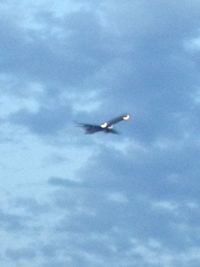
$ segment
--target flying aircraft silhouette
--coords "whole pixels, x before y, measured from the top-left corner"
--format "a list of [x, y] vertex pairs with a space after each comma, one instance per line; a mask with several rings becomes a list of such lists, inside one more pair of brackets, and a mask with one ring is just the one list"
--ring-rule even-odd
[[84, 123], [78, 123], [78, 127], [79, 126], [85, 129], [85, 133], [88, 134], [92, 134], [98, 132], [111, 133], [116, 134], [120, 134], [114, 128], [113, 130], [113, 125], [121, 121], [127, 121], [130, 117], [130, 115], [128, 114], [123, 114], [119, 116], [108, 121], [104, 122], [99, 125], [88, 124]]

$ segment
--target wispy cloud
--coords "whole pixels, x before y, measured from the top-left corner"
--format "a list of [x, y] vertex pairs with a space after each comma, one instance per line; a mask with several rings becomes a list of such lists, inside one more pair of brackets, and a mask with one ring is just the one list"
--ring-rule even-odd
[[[68, 0], [58, 4], [50, 0], [42, 0], [38, 2], [9, 0], [0, 2], [0, 48], [1, 52], [0, 71], [0, 141], [1, 157], [0, 161], [1, 187], [0, 231], [2, 238], [0, 261], [1, 266], [42, 267], [84, 266], [155, 267], [194, 267], [199, 266], [199, 217], [198, 213], [199, 203], [199, 87], [200, 83], [199, 76], [199, 2], [195, 0], [188, 2], [184, 0], [161, 2], [154, 0], [150, 3], [146, 1], [75, 1]], [[99, 123], [123, 112], [130, 112], [131, 116], [127, 123], [117, 125], [121, 135], [108, 135], [104, 134], [86, 135], [76, 126], [74, 122]]]

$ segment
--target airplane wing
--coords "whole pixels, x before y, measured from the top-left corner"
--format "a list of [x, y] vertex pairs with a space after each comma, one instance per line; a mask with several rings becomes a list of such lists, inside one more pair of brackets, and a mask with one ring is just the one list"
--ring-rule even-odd
[[119, 134], [119, 132], [114, 129], [110, 128], [108, 128], [108, 132], [114, 134]]
[[102, 128], [98, 125], [88, 124], [82, 123], [78, 123], [77, 125], [85, 129], [85, 132], [88, 134], [94, 133], [102, 130]]
[[122, 114], [122, 115], [108, 121], [101, 124], [101, 127], [104, 128], [111, 126], [112, 126], [112, 125], [124, 120], [128, 120], [130, 116], [129, 114]]

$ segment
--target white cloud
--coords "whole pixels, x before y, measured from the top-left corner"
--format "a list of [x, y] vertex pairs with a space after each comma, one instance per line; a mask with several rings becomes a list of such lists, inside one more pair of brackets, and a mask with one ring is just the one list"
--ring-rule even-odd
[[200, 105], [200, 88], [199, 87], [197, 88], [196, 89], [193, 93], [191, 97], [192, 97], [193, 100], [196, 105]]
[[[154, 264], [165, 267], [176, 267], [177, 265], [184, 266], [190, 266], [190, 263], [195, 262], [199, 262], [200, 258], [200, 251], [199, 247], [192, 247], [178, 251], [171, 250], [159, 242], [160, 241], [154, 240], [153, 241], [149, 240], [141, 241], [137, 239], [132, 239], [132, 248], [129, 250], [128, 255], [134, 257], [139, 256], [140, 258], [140, 263], [143, 262], [143, 264]], [[155, 246], [150, 245], [152, 242], [156, 244]]]
[[[109, 140], [109, 142], [103, 142], [102, 140], [98, 139], [95, 141], [102, 146], [105, 146], [118, 152], [126, 156], [130, 155], [129, 154], [129, 153], [133, 153], [132, 156], [135, 152], [135, 154], [138, 158], [138, 153], [145, 153], [148, 151], [147, 147], [146, 147], [139, 142], [133, 139], [129, 138], [120, 138], [120, 140]], [[121, 125], [122, 131], [123, 129], [123, 125]], [[120, 132], [120, 129], [119, 130]]]
[[0, 6], [0, 13], [4, 16], [9, 16], [10, 19], [14, 20], [19, 24], [20, 24], [25, 27], [32, 28], [38, 28], [40, 24], [35, 16], [35, 14], [36, 16], [38, 11], [43, 12], [47, 14], [48, 12], [52, 13], [57, 16], [62, 16], [67, 14], [67, 13], [79, 10], [84, 4], [75, 2], [70, 0], [68, 0], [60, 2], [56, 2], [52, 0], [28, 1], [24, 0], [23, 0], [19, 2], [15, 0], [11, 1], [7, 1], [5, 2], [1, 1]]
[[[17, 127], [10, 128], [10, 136], [8, 131], [9, 127], [8, 125], [2, 133], [2, 139], [6, 134], [7, 141], [0, 144], [2, 154], [5, 155], [0, 159], [1, 172], [1, 176], [3, 180], [2, 187], [9, 187], [11, 184], [13, 189], [19, 184], [24, 185], [24, 186], [29, 184], [27, 191], [22, 194], [29, 194], [29, 190], [34, 192], [35, 188], [34, 185], [44, 184], [48, 178], [53, 176], [68, 177], [71, 179], [77, 179], [77, 173], [81, 167], [83, 167], [93, 156], [97, 152], [94, 147], [91, 147], [71, 145], [67, 141], [59, 145], [52, 144], [50, 142], [45, 142], [36, 137], [29, 135]], [[58, 156], [63, 159], [61, 161], [56, 163]], [[44, 192], [41, 187], [40, 193]], [[54, 162], [52, 157], [56, 157]]]
[[197, 208], [198, 210], [199, 204], [195, 201], [190, 200], [184, 201], [179, 201], [179, 202], [175, 200], [161, 200], [157, 201], [150, 201], [152, 209], [158, 212], [169, 213], [170, 213], [177, 216], [178, 214], [179, 216], [181, 215], [187, 218], [188, 214], [188, 212], [192, 211], [194, 212]]
[[186, 204], [187, 207], [192, 210], [199, 209], [199, 203], [192, 201], [188, 201]]
[[118, 192], [111, 192], [113, 193], [108, 193], [107, 196], [108, 200], [119, 204], [124, 204], [128, 203], [128, 199], [126, 195], [124, 193]]
[[200, 51], [200, 37], [195, 37], [197, 38], [193, 38], [188, 40], [184, 42], [184, 46], [185, 50], [189, 52], [195, 52], [193, 53], [198, 52]]
[[1, 118], [5, 118], [10, 114], [14, 113], [22, 109], [26, 109], [28, 111], [33, 112], [37, 112], [39, 109], [39, 103], [37, 100], [30, 97], [31, 98], [24, 98], [9, 96], [3, 96], [1, 97], [0, 98], [0, 114]]
[[2, 118], [6, 118], [9, 114], [14, 113], [22, 109], [25, 109], [31, 112], [36, 112], [39, 110], [40, 104], [40, 99], [43, 95], [44, 89], [39, 83], [33, 83], [33, 82], [22, 84], [17, 80], [8, 75], [0, 75], [0, 82], [2, 90], [0, 92], [0, 117]]
[[152, 209], [159, 212], [170, 213], [176, 215], [178, 214], [179, 210], [179, 206], [176, 202], [172, 201], [164, 200], [159, 200], [161, 201], [156, 201], [151, 203], [151, 205]]
[[88, 90], [83, 93], [76, 94], [78, 93], [73, 93], [65, 92], [60, 94], [59, 98], [61, 103], [63, 103], [63, 104], [67, 102], [71, 104], [72, 109], [74, 112], [75, 113], [79, 113], [83, 112], [88, 113], [94, 112], [100, 109], [101, 106], [103, 101], [101, 94], [99, 90]]

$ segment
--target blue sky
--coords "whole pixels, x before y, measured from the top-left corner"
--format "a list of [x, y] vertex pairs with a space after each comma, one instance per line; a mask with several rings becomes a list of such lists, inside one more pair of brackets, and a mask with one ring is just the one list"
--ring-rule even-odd
[[[0, 267], [134, 267], [198, 267], [200, 263], [200, 222], [199, 169], [200, 143], [199, 139], [200, 95], [200, 2], [196, 0], [181, 0], [171, 1], [153, 0], [99, 1], [93, 0], [61, 1], [57, 2], [52, 0], [26, 1], [7, 0], [0, 3], [0, 49], [1, 53], [0, 66], [0, 175], [1, 179], [0, 192], [0, 234], [1, 238], [0, 251]], [[83, 130], [75, 126], [74, 122], [98, 123], [125, 112], [130, 112], [131, 120], [115, 126], [122, 133], [118, 135], [108, 135], [99, 133], [94, 135], [84, 135]]]

